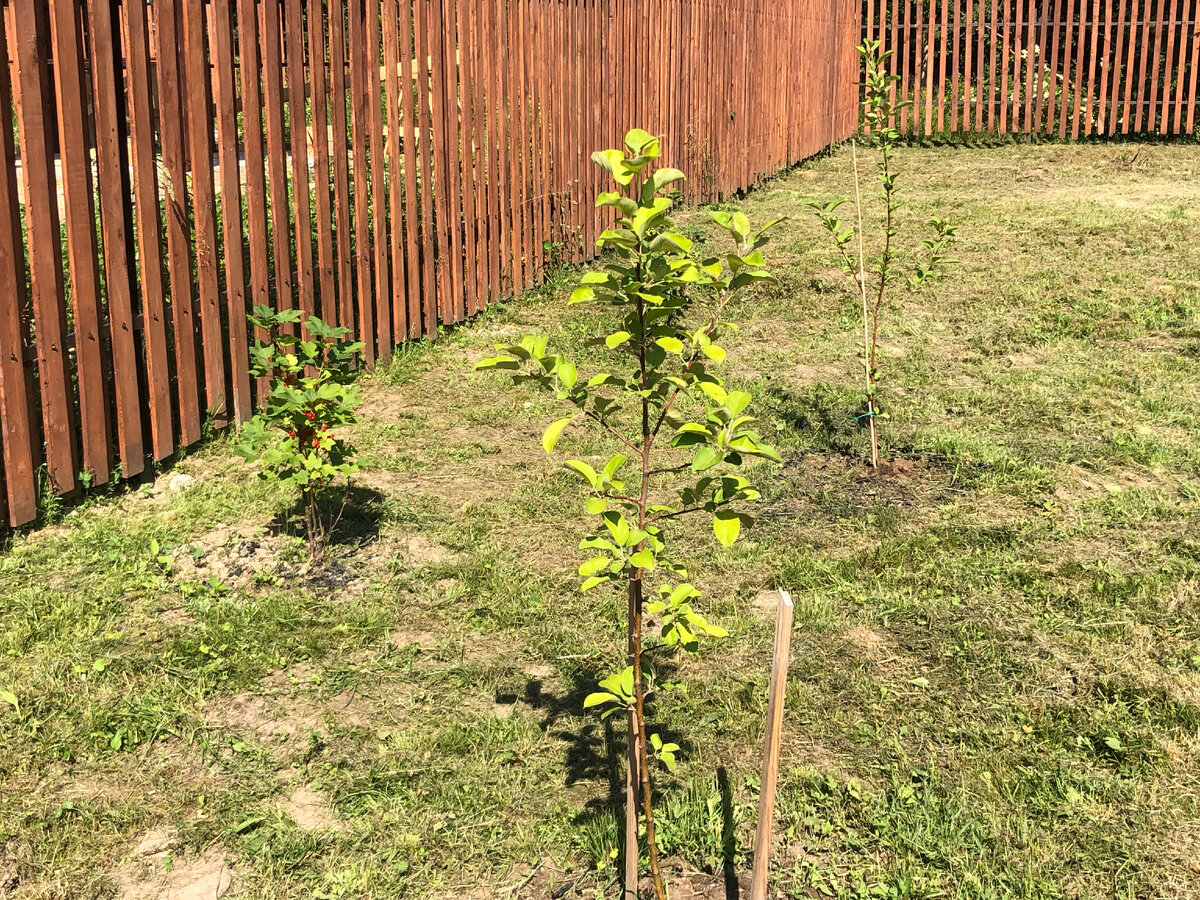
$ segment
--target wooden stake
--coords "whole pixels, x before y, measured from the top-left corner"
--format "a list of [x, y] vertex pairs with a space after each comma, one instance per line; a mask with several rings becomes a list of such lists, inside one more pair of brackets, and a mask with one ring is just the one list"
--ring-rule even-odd
[[764, 759], [760, 789], [753, 871], [750, 900], [765, 900], [766, 896], [774, 801], [779, 768], [780, 740], [793, 614], [793, 603], [788, 592], [781, 590], [776, 619], [773, 660], [764, 747]]

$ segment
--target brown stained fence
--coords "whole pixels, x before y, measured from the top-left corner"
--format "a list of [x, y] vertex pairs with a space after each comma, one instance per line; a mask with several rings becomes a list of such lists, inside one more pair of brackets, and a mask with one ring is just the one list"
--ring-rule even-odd
[[912, 103], [897, 115], [901, 132], [923, 135], [951, 132], [1045, 135], [1069, 138], [1123, 134], [1194, 135], [1200, 61], [1200, 0], [864, 0], [864, 35], [895, 51], [888, 66], [898, 78], [898, 98]]
[[248, 377], [248, 310], [256, 303], [303, 310], [351, 328], [366, 344], [366, 364], [386, 363], [399, 342], [428, 336], [536, 283], [549, 264], [590, 259], [604, 218], [589, 202], [603, 183], [588, 151], [617, 144], [626, 129], [636, 124], [663, 135], [667, 160], [688, 172], [687, 200], [720, 199], [849, 135], [855, 124], [860, 6], [850, 0], [1, 0], [0, 40], [9, 64], [0, 68], [0, 187], [0, 403], [5, 515], [13, 526], [35, 519], [39, 491], [76, 491], [81, 478], [133, 477], [214, 428], [246, 420], [263, 390]]

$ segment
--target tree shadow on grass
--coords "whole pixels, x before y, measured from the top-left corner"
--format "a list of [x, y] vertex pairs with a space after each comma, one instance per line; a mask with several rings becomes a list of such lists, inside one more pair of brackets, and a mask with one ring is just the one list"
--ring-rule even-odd
[[[626, 734], [623, 715], [618, 713], [601, 719], [596, 710], [584, 710], [583, 703], [602, 675], [598, 670], [584, 669], [569, 678], [570, 687], [563, 693], [547, 692], [540, 678], [530, 678], [523, 695], [496, 695], [499, 703], [523, 702], [542, 716], [539, 725], [545, 734], [566, 743], [566, 784], [596, 783], [605, 785], [604, 795], [589, 799], [571, 822], [598, 862], [606, 849], [617, 849], [624, 859], [625, 758]], [[684, 755], [693, 751], [694, 745], [680, 733], [659, 723], [651, 727], [665, 741], [679, 744]], [[670, 679], [676, 667], [670, 660], [659, 660], [656, 665], [659, 677]], [[647, 721], [654, 722], [652, 703], [647, 700]]]

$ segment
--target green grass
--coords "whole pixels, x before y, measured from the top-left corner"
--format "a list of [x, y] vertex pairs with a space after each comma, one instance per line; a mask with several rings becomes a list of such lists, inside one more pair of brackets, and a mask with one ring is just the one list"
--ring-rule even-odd
[[[961, 266], [919, 294], [900, 289], [886, 312], [881, 345], [884, 458], [901, 461], [895, 476], [869, 477], [858, 413], [857, 302], [802, 200], [850, 194], [848, 154], [841, 151], [771, 181], [738, 204], [755, 221], [791, 215], [768, 249], [780, 283], [740, 303], [726, 376], [755, 393], [764, 429], [786, 460], [755, 473], [765, 492], [753, 530], [728, 551], [702, 533], [679, 535], [709, 612], [733, 637], [676, 667], [690, 689], [661, 698], [654, 713], [685, 750], [676, 776], [660, 775], [661, 839], [678, 885], [696, 872], [748, 866], [772, 631], [760, 593], [784, 586], [797, 598], [773, 878], [789, 897], [1129, 898], [1200, 897], [1200, 446], [1194, 438], [1200, 414], [1200, 159], [1190, 147], [1053, 146], [902, 150], [903, 226], [944, 215], [959, 225]], [[540, 330], [585, 365], [599, 357], [584, 341], [606, 328], [603, 311], [567, 307], [558, 283], [404, 353], [367, 381], [358, 445], [364, 462], [324, 573], [306, 567], [289, 497], [256, 479], [221, 436], [175, 467], [197, 479], [187, 491], [148, 490], [84, 504], [52, 526], [16, 535], [0, 560], [0, 683], [21, 705], [0, 704], [0, 897], [105, 899], [226, 860], [238, 898], [545, 896], [572, 882], [571, 896], [615, 897], [614, 734], [580, 707], [596, 676], [621, 657], [623, 600], [577, 592], [577, 543], [585, 522], [576, 481], [537, 445], [556, 404], [469, 369], [495, 343]], [[572, 455], [599, 456], [609, 447], [575, 430], [562, 440]], [[719, 243], [697, 210], [683, 216], [695, 236]], [[133, 854], [149, 832], [165, 835], [166, 851]]]

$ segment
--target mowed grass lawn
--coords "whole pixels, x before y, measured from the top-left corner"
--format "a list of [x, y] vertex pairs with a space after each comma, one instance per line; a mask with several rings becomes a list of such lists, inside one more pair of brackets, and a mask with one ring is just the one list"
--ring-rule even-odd
[[[1188, 145], [1049, 146], [902, 150], [903, 231], [936, 215], [959, 224], [958, 268], [919, 293], [900, 288], [885, 315], [880, 356], [887, 477], [867, 474], [860, 407], [858, 302], [803, 200], [852, 192], [846, 149], [787, 173], [737, 203], [755, 221], [790, 215], [767, 250], [780, 279], [730, 312], [741, 325], [723, 375], [755, 394], [762, 427], [786, 461], [760, 466], [756, 527], [726, 551], [701, 523], [676, 530], [709, 612], [732, 636], [690, 659], [660, 663], [689, 687], [660, 697], [653, 714], [684, 748], [677, 773], [660, 773], [660, 836], [677, 896], [727, 896], [723, 875], [749, 865], [772, 630], [771, 590], [789, 588], [796, 600], [772, 883], [790, 897], [1200, 898], [1200, 151]], [[221, 435], [140, 490], [86, 502], [43, 527], [12, 536], [0, 557], [0, 686], [20, 704], [0, 703], [0, 898], [240, 898], [616, 897], [616, 734], [580, 707], [596, 676], [622, 664], [624, 599], [616, 592], [578, 593], [579, 540], [587, 524], [576, 479], [538, 446], [555, 402], [469, 368], [496, 343], [541, 331], [592, 372], [602, 355], [585, 341], [610, 329], [604, 308], [565, 307], [566, 278], [426, 345], [409, 348], [364, 383], [362, 462], [323, 572], [306, 567], [289, 494], [259, 480]], [[588, 459], [613, 449], [578, 429], [558, 449]], [[682, 216], [701, 240], [706, 214]]]

